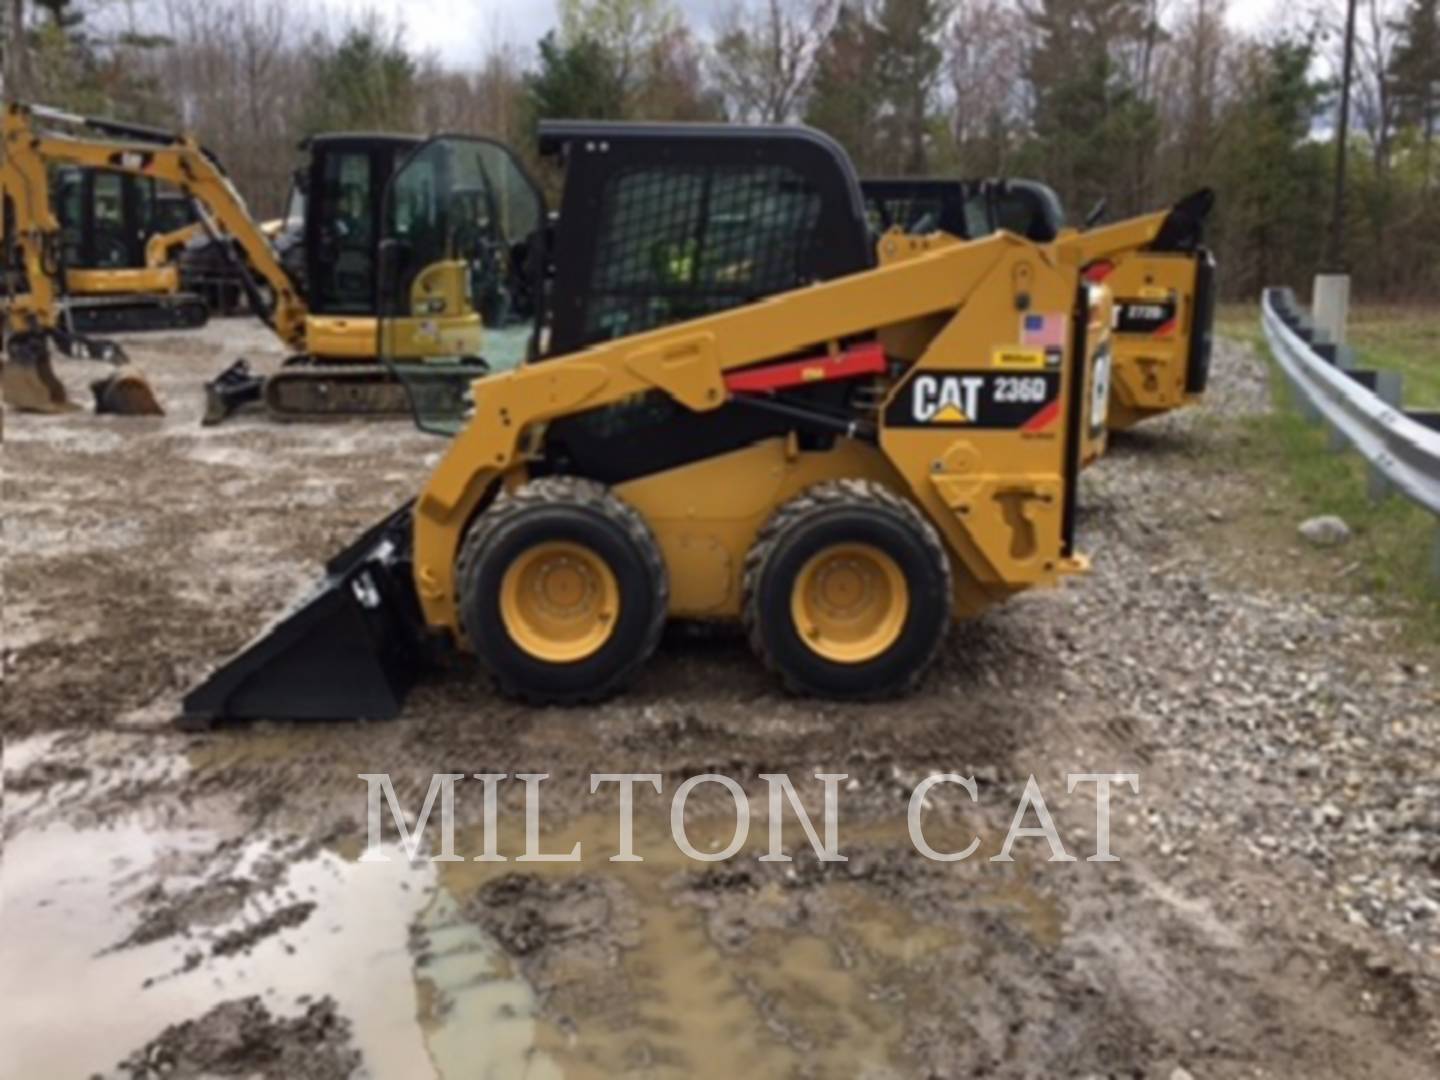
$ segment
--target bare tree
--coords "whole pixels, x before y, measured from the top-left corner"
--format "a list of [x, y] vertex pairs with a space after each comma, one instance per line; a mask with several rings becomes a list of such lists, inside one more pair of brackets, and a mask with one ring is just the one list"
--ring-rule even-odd
[[1363, 0], [1355, 42], [1356, 77], [1353, 88], [1354, 115], [1359, 129], [1365, 133], [1370, 143], [1373, 163], [1378, 175], [1388, 173], [1391, 163], [1391, 148], [1396, 119], [1396, 107], [1389, 73], [1397, 41], [1395, 25], [1399, 14], [1399, 5], [1393, 0]]
[[460, 131], [494, 136], [504, 141], [515, 141], [519, 135], [520, 103], [524, 85], [524, 69], [520, 52], [507, 42], [497, 41], [487, 47], [478, 67], [470, 70], [447, 69], [435, 55], [423, 57], [418, 74], [419, 120], [425, 131]]
[[724, 96], [730, 117], [765, 124], [791, 121], [800, 113], [814, 75], [817, 53], [835, 18], [837, 0], [734, 0], [718, 20], [711, 72], [717, 90]]
[[615, 66], [616, 73], [628, 103], [643, 94], [651, 77], [655, 57], [664, 55], [667, 43], [685, 27], [673, 0], [559, 0], [558, 6], [562, 37], [568, 45], [584, 39], [592, 41], [608, 54]]
[[1208, 168], [1219, 146], [1219, 121], [1229, 90], [1238, 82], [1238, 75], [1225, 69], [1232, 62], [1231, 36], [1226, 27], [1226, 0], [1192, 0], [1174, 20], [1158, 50], [1154, 98], [1164, 136], [1157, 152], [1163, 167], [1162, 176], [1166, 190], [1174, 194]]
[[1028, 53], [1027, 23], [1015, 5], [1007, 0], [958, 0], [948, 36], [947, 67], [952, 102], [950, 130], [963, 171], [996, 174], [1005, 172], [1010, 148], [1024, 132], [1028, 110], [1025, 68]]
[[24, 0], [10, 0], [6, 16], [6, 30], [3, 54], [3, 91], [5, 96], [13, 99], [25, 97], [29, 87], [27, 50], [25, 40], [25, 9]]

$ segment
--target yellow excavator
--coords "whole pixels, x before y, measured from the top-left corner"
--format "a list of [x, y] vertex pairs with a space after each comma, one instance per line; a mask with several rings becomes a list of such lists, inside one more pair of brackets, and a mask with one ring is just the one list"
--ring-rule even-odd
[[[97, 412], [156, 413], [163, 411], [148, 384], [115, 343], [87, 337], [72, 326], [63, 254], [64, 232], [51, 196], [50, 170], [67, 167], [145, 178], [171, 184], [194, 202], [206, 229], [223, 229], [244, 245], [251, 260], [270, 269], [277, 281], [284, 278], [267, 245], [254, 234], [242, 199], [210, 156], [192, 140], [138, 126], [85, 118], [38, 106], [6, 102], [3, 115], [3, 163], [8, 222], [5, 256], [10, 285], [5, 306], [5, 363], [3, 385], [6, 404], [17, 409], [46, 412], [74, 409], [50, 363], [50, 345], [68, 355], [107, 360], [117, 365], [116, 373], [94, 384]], [[292, 328], [276, 324], [282, 335]]]
[[[621, 690], [657, 648], [667, 618], [741, 622], [757, 655], [795, 693], [866, 699], [905, 692], [933, 661], [949, 624], [1032, 587], [1053, 585], [1087, 565], [1074, 542], [1079, 469], [1106, 445], [1112, 305], [1106, 286], [1085, 281], [1085, 267], [1151, 243], [1188, 212], [1183, 205], [1102, 231], [1069, 233], [1043, 244], [1003, 231], [969, 243], [944, 233], [888, 232], [872, 243], [855, 171], [838, 145], [810, 129], [551, 122], [541, 126], [541, 147], [565, 166], [552, 283], [532, 315], [538, 348], [522, 367], [475, 380], [458, 414], [430, 410], [426, 367], [396, 364], [423, 427], [452, 437], [421, 492], [331, 560], [323, 584], [269, 632], [186, 695], [181, 725], [197, 728], [228, 719], [389, 718], [427, 665], [452, 655], [469, 656], [503, 693], [531, 703], [589, 703]], [[398, 207], [422, 190], [443, 207], [448, 183], [490, 168], [486, 143], [449, 136], [428, 142], [390, 179], [387, 206]], [[381, 324], [416, 317], [416, 295], [402, 266], [423, 264], [439, 220], [414, 221], [404, 235], [387, 213]], [[546, 218], [537, 193], [526, 220]]]
[[[409, 413], [411, 399], [379, 356], [383, 350], [396, 363], [434, 363], [431, 395], [454, 396], [489, 367], [482, 357], [482, 308], [509, 294], [515, 274], [509, 234], [532, 234], [540, 223], [515, 219], [511, 207], [530, 205], [510, 192], [486, 186], [484, 177], [442, 177], [451, 204], [435, 208], [428, 191], [420, 190], [392, 208], [391, 265], [414, 289], [408, 316], [377, 322], [374, 300], [380, 256], [380, 197], [389, 175], [418, 141], [394, 136], [325, 136], [310, 140], [303, 285], [284, 267], [217, 160], [191, 137], [11, 102], [4, 108], [4, 153], [14, 217], [13, 250], [24, 271], [23, 288], [11, 291], [6, 307], [6, 400], [16, 407], [52, 410], [69, 406], [48, 359], [51, 342], [67, 353], [124, 359], [114, 343], [86, 341], [67, 324], [60, 261], [61, 229], [48, 198], [47, 169], [69, 165], [149, 178], [172, 185], [193, 202], [203, 228], [233, 266], [253, 309], [293, 353], [279, 372], [261, 380], [238, 363], [207, 387], [209, 419], [218, 419], [240, 403], [259, 398], [277, 415], [296, 418]], [[423, 266], [396, 261], [419, 239], [433, 255]], [[144, 386], [132, 371], [97, 391], [97, 409], [110, 405], [109, 385]], [[411, 236], [410, 222], [437, 219], [440, 236]], [[500, 144], [491, 144], [495, 155], [509, 155]]]
[[[204, 232], [202, 223], [194, 222], [146, 238], [142, 267], [76, 268], [68, 265], [64, 271], [73, 322], [78, 311], [89, 314], [97, 309], [112, 308], [108, 318], [86, 320], [84, 333], [193, 328], [203, 326], [208, 320], [208, 307], [201, 298], [184, 292], [177, 260], [179, 252]], [[143, 302], [161, 317], [151, 319], [148, 312], [115, 310], [121, 305], [104, 305], [94, 302], [102, 298]]]
[[[150, 178], [107, 170], [69, 166], [51, 169], [51, 202], [60, 226], [66, 313], [71, 330], [83, 334], [182, 329], [203, 326], [209, 317], [203, 298], [183, 289], [176, 258], [187, 242], [202, 231], [187, 197]], [[4, 184], [6, 165], [0, 164], [0, 185]]]
[[[1204, 244], [1204, 226], [1213, 206], [1213, 193], [1201, 190], [1185, 200], [1185, 213], [1175, 215], [1170, 227], [1135, 250], [1119, 251], [1086, 267], [1087, 280], [1106, 283], [1115, 298], [1114, 351], [1109, 425], [1112, 431], [1125, 430], [1144, 420], [1201, 400], [1209, 378], [1215, 298], [1215, 262]], [[1067, 233], [1060, 201], [1052, 189], [1036, 181], [1017, 179], [961, 180], [929, 179], [876, 179], [861, 183], [872, 220], [877, 227], [923, 232], [939, 230], [971, 240], [1004, 228], [1039, 242], [1052, 241]], [[1127, 224], [1098, 225], [1104, 205], [1091, 212], [1083, 230], [1125, 229]]]

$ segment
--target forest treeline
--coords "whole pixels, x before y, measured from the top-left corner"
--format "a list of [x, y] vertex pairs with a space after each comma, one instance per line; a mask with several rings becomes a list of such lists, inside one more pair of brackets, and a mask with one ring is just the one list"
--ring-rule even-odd
[[1339, 258], [1355, 275], [1358, 293], [1388, 300], [1432, 297], [1440, 283], [1440, 212], [1433, 147], [1440, 104], [1440, 0], [1359, 0], [1343, 241], [1338, 257], [1328, 251], [1343, 0], [1261, 30], [1242, 32], [1230, 25], [1223, 0], [732, 0], [709, 26], [689, 25], [674, 0], [557, 0], [557, 27], [537, 42], [477, 41], [471, 62], [459, 67], [410, 47], [402, 27], [383, 18], [286, 0], [6, 0], [6, 95], [193, 131], [220, 156], [259, 213], [278, 213], [302, 135], [331, 130], [465, 131], [500, 136], [529, 157], [537, 119], [549, 117], [811, 123], [843, 142], [862, 175], [1030, 176], [1055, 186], [1075, 222], [1103, 197], [1113, 218], [1155, 208], [1205, 184], [1221, 194], [1212, 234], [1229, 296], [1253, 298], [1264, 283], [1307, 286], [1310, 275]]

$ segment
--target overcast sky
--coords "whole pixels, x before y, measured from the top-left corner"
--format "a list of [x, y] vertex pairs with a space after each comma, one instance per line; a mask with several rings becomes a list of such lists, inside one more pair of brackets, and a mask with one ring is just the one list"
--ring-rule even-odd
[[[406, 26], [407, 39], [411, 46], [423, 51], [435, 51], [448, 65], [465, 66], [478, 61], [488, 43], [497, 38], [529, 49], [557, 20], [555, 0], [403, 0], [331, 0], [336, 3], [358, 9], [371, 7], [392, 15]], [[677, 5], [697, 30], [707, 29], [727, 0], [677, 0]]]
[[[436, 52], [448, 65], [462, 67], [477, 63], [487, 44], [497, 38], [529, 49], [556, 21], [556, 0], [368, 0], [329, 0], [334, 6], [355, 9], [374, 8], [404, 23], [410, 45], [420, 50]], [[1231, 0], [1228, 10], [1229, 21], [1235, 26], [1249, 28], [1263, 24], [1282, 2], [1293, 11], [1298, 5], [1291, 0]], [[730, 0], [676, 0], [696, 31], [706, 32]], [[1343, 0], [1329, 0], [1342, 8]]]

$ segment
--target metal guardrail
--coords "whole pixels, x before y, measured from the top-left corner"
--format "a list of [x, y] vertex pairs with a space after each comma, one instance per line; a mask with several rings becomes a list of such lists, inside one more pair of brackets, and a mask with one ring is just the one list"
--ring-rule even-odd
[[[1440, 413], [1405, 410], [1402, 406], [1400, 374], [1354, 367], [1349, 349], [1329, 342], [1308, 314], [1299, 309], [1291, 289], [1266, 289], [1261, 297], [1262, 325], [1272, 353], [1311, 419], [1323, 420], [1331, 432], [1332, 449], [1353, 448], [1367, 461], [1370, 473], [1369, 496], [1377, 500], [1395, 492], [1440, 516]], [[1440, 534], [1438, 530], [1432, 565], [1435, 575], [1440, 578]]]

